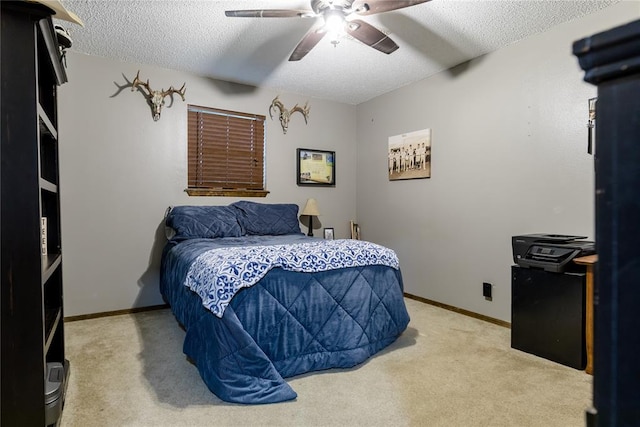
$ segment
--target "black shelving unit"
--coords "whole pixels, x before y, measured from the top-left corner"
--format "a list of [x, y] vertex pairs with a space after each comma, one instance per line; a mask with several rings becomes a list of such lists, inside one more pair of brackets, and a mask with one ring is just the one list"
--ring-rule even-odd
[[[69, 373], [69, 363], [65, 360], [64, 341], [62, 263], [58, 161], [57, 100], [57, 87], [67, 81], [51, 17], [54, 12], [41, 4], [1, 1], [1, 85], [0, 89], [1, 105], [0, 195], [1, 201], [0, 230], [0, 267], [2, 278], [0, 297], [1, 319], [0, 374], [1, 378], [0, 401], [0, 424], [8, 426], [44, 426], [58, 423]], [[46, 244], [43, 248], [42, 218], [46, 218]]]
[[596, 141], [595, 160], [596, 248], [598, 255], [596, 270], [594, 308], [595, 328], [594, 332], [593, 407], [587, 412], [587, 426], [640, 426], [640, 388], [638, 384], [640, 369], [637, 359], [640, 349], [640, 335], [637, 328], [640, 323], [640, 251], [638, 244], [640, 237], [640, 78], [640, 19], [576, 41], [572, 50], [585, 74], [584, 80], [597, 86], [598, 96], [596, 107]]

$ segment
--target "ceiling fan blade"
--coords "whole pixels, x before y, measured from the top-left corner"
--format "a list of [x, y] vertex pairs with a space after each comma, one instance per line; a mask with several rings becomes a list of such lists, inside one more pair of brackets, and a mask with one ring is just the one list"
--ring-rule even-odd
[[300, 10], [276, 9], [269, 9], [265, 10], [235, 10], [225, 11], [225, 16], [230, 17], [270, 18], [302, 17], [311, 17], [315, 16], [312, 11]]
[[321, 27], [317, 27], [310, 29], [296, 47], [290, 56], [289, 61], [298, 61], [300, 60], [311, 51], [326, 34], [326, 31], [321, 31]]
[[370, 0], [366, 1], [362, 0], [358, 0], [353, 3], [352, 8], [360, 15], [371, 15], [390, 11], [408, 7], [427, 2], [428, 0], [404, 0], [406, 1], [398, 0]]
[[362, 20], [353, 20], [346, 23], [345, 28], [346, 32], [353, 37], [365, 44], [384, 53], [389, 54], [398, 49], [398, 45], [393, 40], [376, 28]]

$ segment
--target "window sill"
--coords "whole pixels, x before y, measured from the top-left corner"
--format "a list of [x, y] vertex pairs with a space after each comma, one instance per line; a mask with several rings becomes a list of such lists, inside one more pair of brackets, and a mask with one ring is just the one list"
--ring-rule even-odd
[[190, 196], [225, 196], [248, 197], [266, 197], [269, 192], [270, 191], [262, 190], [219, 189], [192, 188], [188, 188], [184, 190]]

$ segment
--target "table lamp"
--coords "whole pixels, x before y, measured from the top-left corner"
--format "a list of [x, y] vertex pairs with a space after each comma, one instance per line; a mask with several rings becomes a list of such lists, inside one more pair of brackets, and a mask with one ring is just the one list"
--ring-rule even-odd
[[313, 217], [320, 215], [317, 204], [316, 200], [312, 198], [308, 199], [304, 208], [301, 214], [309, 216], [308, 236], [313, 236]]

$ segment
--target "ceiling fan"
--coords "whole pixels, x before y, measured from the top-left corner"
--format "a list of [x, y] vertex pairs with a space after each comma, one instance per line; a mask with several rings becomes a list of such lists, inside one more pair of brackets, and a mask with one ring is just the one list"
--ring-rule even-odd
[[[326, 34], [331, 32], [338, 33], [343, 32], [371, 47], [384, 53], [389, 54], [398, 49], [398, 45], [380, 30], [360, 19], [346, 19], [353, 15], [367, 16], [408, 7], [429, 1], [430, 0], [408, 0], [404, 1], [388, 0], [310, 0], [311, 10], [276, 9], [254, 10], [237, 10], [225, 11], [226, 17], [283, 18], [289, 17], [310, 18], [323, 18], [322, 23], [311, 28], [305, 35], [296, 47], [290, 57], [288, 61], [299, 61], [312, 50]], [[332, 43], [337, 44], [337, 37], [332, 40]]]

